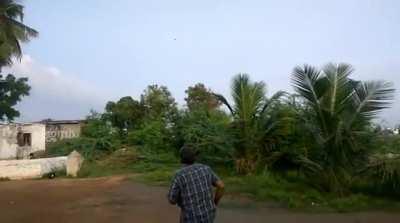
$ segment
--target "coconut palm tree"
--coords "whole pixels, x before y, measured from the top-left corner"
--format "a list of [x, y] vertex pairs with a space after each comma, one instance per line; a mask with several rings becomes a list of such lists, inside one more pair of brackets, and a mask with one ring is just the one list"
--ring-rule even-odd
[[366, 131], [372, 119], [376, 118], [379, 111], [389, 106], [394, 94], [394, 90], [389, 82], [379, 81], [373, 81], [365, 82], [355, 81], [349, 78], [354, 69], [348, 64], [335, 64], [329, 63], [320, 70], [312, 66], [306, 65], [302, 67], [296, 67], [293, 72], [292, 79], [295, 90], [304, 100], [309, 109], [306, 115], [298, 118], [303, 118], [306, 128], [313, 135], [313, 150], [308, 158], [303, 159], [307, 172], [313, 176], [318, 176], [324, 189], [331, 191], [342, 192], [350, 182], [352, 170], [365, 158], [367, 146], [362, 144], [360, 139]]
[[262, 147], [262, 140], [277, 124], [277, 120], [271, 120], [267, 115], [270, 108], [285, 92], [279, 92], [270, 98], [266, 98], [266, 85], [262, 82], [255, 82], [251, 81], [249, 75], [241, 73], [235, 76], [232, 81], [231, 89], [233, 101], [232, 106], [224, 96], [215, 93], [216, 98], [224, 104], [230, 111], [234, 121], [233, 126], [237, 131], [237, 142], [235, 147], [236, 153], [236, 164], [238, 172], [246, 173], [254, 170], [257, 161], [259, 157], [259, 151]]
[[22, 54], [21, 46], [21, 42], [26, 42], [30, 40], [30, 38], [35, 37], [39, 34], [37, 31], [23, 24], [24, 13], [23, 10], [24, 7], [20, 4], [13, 0], [0, 0], [0, 68], [6, 65], [10, 65], [12, 62], [12, 56], [16, 56], [17, 58], [21, 58]]

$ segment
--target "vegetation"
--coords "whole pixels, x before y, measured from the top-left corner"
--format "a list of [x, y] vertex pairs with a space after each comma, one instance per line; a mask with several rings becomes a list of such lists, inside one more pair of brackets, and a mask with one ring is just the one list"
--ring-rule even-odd
[[264, 82], [252, 82], [247, 74], [239, 74], [232, 80], [232, 97], [234, 101], [234, 105], [230, 105], [227, 99], [221, 95], [216, 94], [216, 96], [222, 103], [226, 105], [230, 112], [233, 119], [232, 127], [235, 131], [235, 138], [237, 139], [234, 147], [235, 151], [236, 166], [238, 173], [250, 173], [255, 171], [257, 166], [256, 165], [259, 160], [263, 159], [262, 154], [273, 146], [266, 142], [268, 137], [276, 132], [280, 120], [272, 119], [272, 115], [270, 113], [270, 109], [276, 100], [283, 95], [283, 91], [277, 93], [269, 99], [265, 96], [266, 92], [266, 88]]
[[7, 65], [11, 65], [13, 56], [15, 56], [20, 59], [22, 56], [21, 42], [25, 42], [29, 41], [32, 37], [36, 37], [38, 34], [38, 32], [32, 28], [23, 24], [24, 13], [23, 11], [24, 7], [20, 4], [19, 4], [14, 0], [2, 0], [0, 3], [0, 68]]
[[[53, 143], [47, 149], [47, 156], [66, 155], [77, 149], [86, 159], [80, 177], [88, 177], [121, 174], [141, 173], [136, 178], [148, 182], [164, 185], [168, 183], [175, 170], [179, 168], [177, 153], [182, 145], [190, 144], [199, 150], [199, 161], [214, 167], [227, 183], [229, 193], [246, 195], [258, 200], [272, 200], [289, 207], [342, 211], [363, 210], [371, 208], [400, 208], [400, 136], [375, 127], [373, 122], [379, 111], [390, 106], [394, 90], [389, 82], [377, 81], [360, 81], [351, 79], [352, 67], [346, 64], [328, 64], [321, 69], [307, 65], [295, 68], [292, 75], [293, 86], [296, 93], [291, 95], [280, 91], [270, 97], [266, 95], [267, 90], [264, 82], [251, 80], [249, 74], [238, 74], [233, 79], [231, 87], [231, 100], [214, 92], [201, 83], [188, 87], [185, 108], [179, 109], [167, 86], [149, 85], [138, 100], [128, 96], [107, 103], [103, 114], [91, 112], [82, 131], [82, 137]], [[22, 56], [21, 44], [39, 35], [37, 31], [23, 23], [24, 14], [22, 5], [13, 0], [0, 0], [0, 68], [11, 65], [15, 56], [19, 60]], [[31, 90], [25, 78], [16, 78], [10, 73], [4, 78], [0, 74], [0, 121], [12, 120], [20, 114], [14, 107]], [[227, 106], [228, 114], [220, 105]]]
[[188, 95], [185, 99], [187, 107], [189, 111], [204, 110], [211, 111], [217, 109], [221, 104], [219, 100], [214, 96], [214, 94], [211, 89], [207, 89], [204, 84], [200, 83], [197, 83], [197, 84], [188, 88], [185, 92]]
[[26, 78], [17, 78], [10, 74], [4, 78], [0, 74], [0, 121], [8, 120], [12, 120], [20, 115], [19, 111], [18, 111], [13, 107], [21, 100], [23, 96], [29, 95], [30, 87], [27, 83], [28, 79]]
[[287, 207], [318, 210], [350, 211], [374, 208], [398, 208], [400, 177], [400, 145], [399, 136], [376, 127], [373, 121], [379, 111], [389, 106], [394, 93], [391, 84], [384, 82], [364, 82], [351, 79], [352, 67], [345, 64], [328, 64], [320, 70], [311, 66], [295, 67], [292, 78], [296, 94], [278, 92], [270, 97], [266, 97], [266, 85], [262, 82], [253, 82], [247, 74], [237, 74], [232, 81], [232, 103], [225, 97], [200, 84], [188, 88], [185, 107], [180, 110], [166, 86], [150, 85], [137, 101], [129, 96], [107, 104], [105, 114], [93, 113], [88, 116], [81, 138], [54, 143], [48, 150], [50, 154], [67, 154], [73, 149], [79, 150], [88, 160], [80, 173], [82, 177], [116, 174], [134, 174], [134, 179], [166, 186], [172, 175], [179, 167], [178, 150], [184, 144], [190, 144], [199, 150], [199, 162], [213, 166], [228, 184], [228, 193], [247, 195], [256, 200], [272, 200]]
[[144, 114], [142, 105], [131, 97], [127, 96], [122, 98], [117, 102], [111, 102], [113, 101], [108, 102], [105, 108], [106, 113], [104, 114], [107, 118], [112, 124], [114, 126], [119, 129], [121, 135], [125, 133], [123, 132], [134, 129], [139, 125], [142, 118]]
[[[0, 72], [4, 66], [11, 65], [13, 61], [13, 57], [21, 58], [22, 56], [21, 42], [26, 42], [38, 35], [37, 31], [23, 24], [24, 13], [22, 5], [13, 0], [1, 0], [0, 3]], [[30, 86], [27, 84], [28, 78], [16, 78], [13, 74], [8, 74], [5, 78], [0, 74], [0, 121], [9, 120], [13, 120], [14, 118], [19, 117], [19, 112], [14, 107], [22, 98], [24, 96], [29, 95]]]
[[311, 176], [310, 178], [318, 179], [318, 184], [324, 189], [328, 191], [343, 193], [349, 186], [352, 178], [357, 170], [363, 167], [368, 161], [368, 147], [363, 139], [368, 133], [368, 128], [373, 118], [375, 118], [378, 111], [388, 106], [390, 101], [393, 97], [394, 90], [389, 83], [383, 82], [365, 82], [355, 81], [349, 78], [353, 70], [351, 66], [346, 64], [327, 64], [322, 70], [306, 65], [303, 67], [296, 67], [293, 74], [293, 81], [296, 92], [305, 100], [306, 110], [301, 117], [304, 121], [306, 130], [312, 134], [312, 139], [313, 145], [309, 147], [309, 157], [303, 157], [305, 173]]

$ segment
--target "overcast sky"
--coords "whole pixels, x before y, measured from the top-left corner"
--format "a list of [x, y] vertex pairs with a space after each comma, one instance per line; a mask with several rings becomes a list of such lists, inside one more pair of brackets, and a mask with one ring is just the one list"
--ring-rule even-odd
[[[344, 62], [352, 64], [356, 70], [352, 78], [363, 80], [380, 79], [392, 81], [400, 90], [400, 0], [375, 0], [287, 1], [247, 0], [180, 0], [148, 0], [144, 1], [122, 0], [62, 0], [25, 0], [26, 12], [25, 22], [39, 31], [41, 36], [24, 46], [24, 58], [11, 69], [19, 76], [29, 76], [32, 87], [31, 96], [25, 98], [19, 106], [22, 113], [21, 121], [33, 121], [46, 118], [61, 119], [83, 118], [91, 108], [102, 112], [106, 101], [130, 95], [137, 99], [147, 85], [156, 83], [168, 86], [179, 103], [183, 105], [184, 91], [189, 86], [201, 81], [215, 91], [228, 95], [231, 77], [238, 72], [248, 72], [254, 81], [264, 80], [269, 88], [269, 94], [281, 89], [291, 91], [290, 75], [294, 66], [306, 63], [321, 66], [328, 62]], [[400, 121], [400, 94], [398, 90], [393, 108], [380, 114], [389, 126]]]

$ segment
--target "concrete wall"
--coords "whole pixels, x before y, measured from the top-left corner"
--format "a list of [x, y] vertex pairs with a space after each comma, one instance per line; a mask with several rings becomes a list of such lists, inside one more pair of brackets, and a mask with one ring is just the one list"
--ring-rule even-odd
[[4, 160], [0, 161], [0, 178], [6, 178], [14, 180], [19, 179], [26, 179], [39, 178], [49, 173], [64, 170], [66, 169], [67, 156], [63, 156], [61, 157], [49, 158], [26, 160]]
[[18, 129], [17, 131], [17, 126], [13, 125], [0, 125], [0, 159], [15, 159], [17, 156], [17, 146], [18, 148], [17, 141], [17, 135]]
[[69, 124], [65, 123], [67, 124], [47, 124], [46, 127], [46, 142], [54, 142], [59, 140], [64, 139], [79, 137], [81, 134], [81, 124]]
[[[45, 125], [41, 124], [10, 124], [6, 125], [0, 125], [0, 159], [7, 159], [28, 158], [30, 153], [38, 151], [44, 151], [46, 147], [45, 140], [46, 134], [45, 129]], [[18, 141], [17, 139], [18, 133], [31, 133], [31, 146], [24, 146], [22, 147], [18, 145]]]

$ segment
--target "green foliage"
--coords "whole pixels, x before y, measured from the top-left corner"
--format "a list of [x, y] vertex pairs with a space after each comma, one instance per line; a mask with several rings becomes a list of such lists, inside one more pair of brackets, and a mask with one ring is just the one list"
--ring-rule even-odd
[[139, 145], [148, 150], [157, 150], [155, 151], [164, 150], [171, 150], [172, 143], [172, 134], [171, 129], [168, 128], [164, 120], [158, 119], [150, 120], [145, 121], [139, 129], [132, 131], [128, 133], [128, 143], [131, 145]]
[[138, 156], [137, 151], [133, 148], [128, 147], [128, 148], [119, 149], [111, 153], [106, 156], [99, 157], [99, 159], [93, 160], [95, 159], [89, 160], [84, 162], [83, 165], [78, 174], [79, 177], [97, 177], [113, 175], [120, 174], [128, 174], [134, 172], [134, 166], [138, 160]]
[[99, 138], [113, 136], [111, 135], [115, 134], [115, 130], [113, 126], [100, 114], [94, 111], [90, 111], [92, 112], [87, 116], [86, 121], [82, 128], [82, 134], [84, 137], [95, 138]]
[[366, 162], [367, 145], [362, 145], [360, 138], [365, 132], [371, 121], [381, 109], [386, 108], [393, 97], [393, 90], [389, 84], [385, 82], [358, 82], [351, 79], [349, 77], [353, 70], [350, 65], [344, 64], [328, 64], [321, 71], [311, 66], [297, 67], [294, 70], [292, 79], [296, 92], [304, 99], [306, 104], [310, 108], [298, 117], [304, 120], [306, 130], [313, 135], [313, 145], [310, 145], [309, 156], [304, 158], [308, 164], [304, 170], [314, 179], [320, 179], [319, 185], [327, 190], [341, 193], [349, 187], [353, 171], [358, 168]]
[[[23, 24], [23, 20], [24, 14], [22, 5], [13, 0], [2, 0], [0, 3], [0, 72], [2, 67], [7, 65], [11, 65], [13, 56], [20, 58], [22, 57], [22, 51], [20, 43], [29, 41], [30, 38], [37, 36], [37, 31]], [[4, 78], [0, 74], [0, 122], [5, 120], [12, 121], [14, 118], [19, 117], [20, 113], [13, 107], [20, 101], [23, 96], [29, 95], [30, 87], [27, 83], [28, 79], [26, 78], [15, 78], [13, 75], [9, 74]]]
[[277, 93], [269, 99], [265, 96], [266, 92], [266, 88], [264, 82], [252, 82], [247, 74], [238, 74], [233, 78], [231, 90], [234, 103], [233, 105], [229, 104], [226, 98], [221, 95], [215, 95], [230, 111], [234, 120], [232, 124], [235, 131], [235, 137], [237, 140], [235, 144], [236, 167], [238, 172], [243, 173], [254, 172], [257, 166], [257, 161], [260, 160], [260, 152], [267, 141], [264, 140], [276, 131], [273, 131], [277, 128], [279, 120], [275, 119], [269, 114], [270, 108], [284, 93], [280, 92]]
[[149, 85], [141, 96], [141, 103], [144, 107], [145, 113], [145, 119], [161, 119], [170, 124], [176, 117], [178, 111], [176, 102], [175, 101], [167, 87], [163, 86], [153, 85]]
[[[374, 130], [372, 122], [378, 111], [388, 106], [393, 92], [389, 84], [382, 82], [359, 82], [348, 78], [352, 71], [350, 65], [336, 65], [328, 65], [321, 71], [309, 66], [294, 69], [293, 80], [297, 95], [289, 95], [283, 92], [279, 92], [269, 98], [265, 95], [266, 91], [264, 82], [252, 82], [247, 74], [239, 74], [232, 80], [232, 105], [221, 95], [215, 94], [200, 83], [186, 90], [187, 109], [178, 110], [174, 99], [166, 87], [153, 85], [146, 88], [139, 103], [128, 96], [115, 103], [109, 103], [106, 113], [102, 115], [94, 113], [87, 118], [87, 123], [82, 132], [84, 137], [80, 141], [61, 144], [53, 153], [66, 154], [77, 147], [89, 160], [81, 171], [81, 176], [98, 176], [116, 174], [141, 173], [133, 178], [159, 185], [167, 185], [179, 165], [178, 150], [186, 142], [201, 151], [197, 161], [211, 165], [216, 168], [227, 184], [229, 193], [249, 195], [257, 200], [273, 200], [287, 207], [318, 210], [349, 211], [400, 205], [386, 198], [378, 198], [369, 196], [398, 196], [400, 181], [399, 142], [398, 137]], [[114, 150], [123, 147], [121, 142], [134, 147], [135, 155], [116, 155]], [[230, 113], [228, 114], [218, 109], [220, 103], [226, 105]], [[115, 128], [122, 130], [125, 134], [115, 134]], [[234, 172], [231, 167], [237, 167]]]
[[400, 134], [396, 135], [385, 135], [375, 134], [374, 137], [375, 140], [373, 141], [374, 145], [376, 148], [377, 152], [382, 153], [389, 153], [400, 154]]
[[0, 75], [0, 121], [8, 120], [11, 121], [15, 118], [19, 117], [20, 113], [13, 107], [21, 100], [23, 96], [29, 95], [30, 87], [27, 83], [28, 79], [26, 78], [17, 78], [10, 74], [8, 74], [4, 79], [2, 75]]
[[[217, 171], [224, 181], [227, 186], [227, 194], [237, 196], [237, 195], [248, 196], [257, 201], [273, 201], [284, 207], [299, 209], [315, 212], [326, 211], [337, 211], [341, 212], [362, 211], [373, 209], [385, 210], [386, 209], [395, 209], [400, 207], [400, 203], [389, 199], [373, 197], [357, 193], [344, 197], [338, 197], [337, 195], [319, 191], [307, 184], [308, 179], [295, 172], [289, 172], [284, 175], [275, 174], [271, 172], [267, 172], [243, 176], [241, 175], [230, 174], [220, 167]], [[79, 173], [79, 177], [96, 177], [114, 175], [119, 174], [132, 175], [132, 179], [153, 185], [157, 185], [168, 186], [175, 172], [180, 166], [179, 161], [172, 151], [156, 151], [148, 150], [140, 148], [127, 148], [115, 151], [107, 156], [103, 156], [99, 159], [85, 162]]]
[[206, 88], [203, 83], [199, 83], [195, 85], [188, 88], [185, 92], [188, 95], [185, 99], [187, 107], [188, 107], [189, 111], [202, 110], [212, 111], [218, 108], [221, 104], [214, 95], [214, 94], [211, 90]]
[[81, 137], [77, 138], [66, 139], [51, 143], [47, 146], [46, 151], [46, 155], [50, 157], [59, 156], [65, 156], [69, 155], [72, 151], [76, 150], [81, 154], [88, 160], [94, 160], [108, 154], [113, 151], [121, 147], [120, 141], [116, 138], [109, 137], [91, 138], [85, 137]]
[[[369, 184], [366, 186], [368, 190], [375, 194], [389, 196], [393, 196], [400, 197], [400, 154], [387, 153], [385, 154], [375, 154], [370, 157], [370, 161], [368, 165], [361, 172], [363, 175], [364, 179], [369, 180]], [[368, 187], [373, 187], [372, 190]]]
[[31, 37], [35, 37], [39, 34], [37, 31], [23, 24], [24, 11], [24, 7], [15, 0], [2, 0], [0, 3], [0, 67], [0, 71], [2, 66], [8, 65], [12, 65], [12, 56], [22, 57], [22, 51], [20, 43], [29, 41]]
[[177, 104], [168, 89], [165, 86], [151, 85], [150, 84], [141, 96], [141, 103], [144, 113], [142, 120], [136, 120], [141, 122], [141, 125], [137, 128], [129, 132], [127, 138], [127, 142], [131, 145], [138, 145], [149, 150], [170, 150], [174, 144], [174, 138], [173, 131], [178, 114]]
[[161, 151], [157, 152], [146, 150], [138, 148], [139, 151], [143, 159], [138, 160], [133, 167], [134, 171], [137, 173], [142, 173], [133, 179], [138, 180], [154, 185], [160, 185], [167, 186], [170, 182], [173, 176], [176, 171], [180, 166], [179, 161], [173, 152], [169, 151]]
[[267, 118], [265, 121], [265, 129], [266, 133], [263, 139], [263, 147], [259, 152], [261, 156], [260, 160], [260, 164], [271, 170], [278, 171], [298, 170], [301, 167], [299, 161], [301, 157], [307, 156], [307, 152], [311, 141], [311, 135], [304, 131], [304, 122], [298, 118], [298, 114], [305, 108], [302, 104], [296, 101], [297, 100], [295, 95], [289, 95], [287, 99], [276, 101], [273, 105], [269, 107]]
[[69, 154], [73, 151], [76, 150], [80, 153], [86, 158], [90, 158], [90, 159], [96, 156], [95, 149], [94, 151], [95, 140], [91, 138], [75, 138], [73, 139], [66, 139], [51, 143], [47, 146], [46, 151], [47, 155], [52, 157], [55, 156], [65, 156]]
[[224, 178], [227, 188], [227, 192], [233, 194], [240, 194], [249, 196], [254, 199], [260, 201], [268, 201], [272, 200], [281, 204], [282, 206], [296, 209], [300, 209], [315, 212], [332, 212], [347, 212], [362, 211], [374, 209], [392, 209], [394, 210], [400, 207], [400, 202], [385, 198], [379, 198], [362, 194], [356, 193], [343, 197], [338, 196], [334, 194], [322, 192], [312, 187], [307, 183], [308, 179], [301, 176], [295, 173], [291, 172], [286, 176], [278, 175], [267, 172], [262, 174], [242, 176], [228, 176]]
[[118, 128], [121, 134], [126, 131], [137, 128], [141, 123], [144, 113], [144, 107], [140, 103], [129, 96], [121, 98], [118, 102], [111, 102], [113, 101], [108, 102], [105, 109], [107, 111], [104, 115], [105, 119], [110, 121], [116, 128]]
[[217, 164], [232, 165], [233, 161], [233, 151], [234, 139], [229, 124], [231, 119], [224, 112], [216, 110], [210, 111], [200, 109], [185, 112], [179, 124], [181, 137], [182, 137], [184, 142], [193, 146], [200, 152], [198, 161], [210, 164]]
[[79, 177], [97, 177], [121, 174], [132, 174], [133, 179], [152, 184], [161, 185], [167, 185], [175, 172], [179, 167], [179, 162], [175, 156], [171, 151], [159, 151], [157, 152], [146, 150], [142, 148], [136, 148], [128, 147], [123, 149], [117, 150], [107, 156], [103, 156], [96, 160], [90, 160], [84, 163], [78, 174]]

